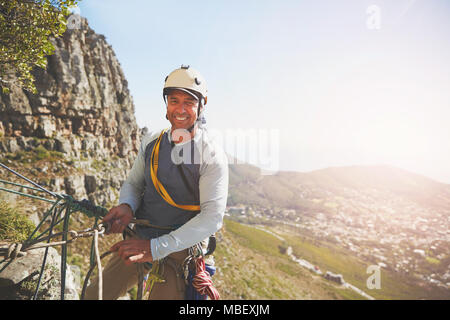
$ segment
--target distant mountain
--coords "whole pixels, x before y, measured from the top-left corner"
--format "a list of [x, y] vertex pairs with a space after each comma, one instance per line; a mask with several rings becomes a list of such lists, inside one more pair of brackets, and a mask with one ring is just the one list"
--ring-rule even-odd
[[438, 182], [426, 177], [396, 167], [383, 165], [375, 166], [357, 166], [333, 167], [307, 172], [279, 172], [274, 175], [261, 176], [259, 168], [246, 164], [230, 165], [229, 205], [242, 204], [298, 209], [299, 210], [324, 209], [322, 205], [317, 204], [317, 199], [323, 199], [337, 197], [350, 197], [355, 193], [359, 194], [363, 193], [381, 200], [394, 197], [410, 201], [418, 205], [436, 209], [450, 209], [450, 185]]

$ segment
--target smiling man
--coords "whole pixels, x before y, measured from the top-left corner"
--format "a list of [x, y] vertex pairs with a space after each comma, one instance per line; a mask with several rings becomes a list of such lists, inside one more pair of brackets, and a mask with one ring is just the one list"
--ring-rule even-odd
[[199, 110], [197, 109], [198, 102], [192, 95], [182, 91], [178, 89], [173, 89], [168, 92], [167, 113], [167, 117], [172, 125], [172, 129], [187, 129], [191, 128], [194, 124], [195, 119], [198, 117]]
[[[189, 256], [193, 261], [202, 262], [198, 254], [204, 255], [209, 237], [221, 228], [228, 194], [228, 164], [224, 151], [209, 139], [207, 130], [204, 126], [203, 109], [207, 102], [206, 82], [198, 72], [188, 66], [183, 66], [166, 76], [163, 95], [167, 110], [166, 117], [171, 123], [170, 129], [156, 132], [143, 137], [139, 152], [127, 179], [121, 187], [119, 205], [111, 209], [104, 219], [104, 223], [110, 223], [110, 233], [122, 233], [133, 218], [144, 223], [137, 223], [133, 230], [134, 234], [115, 244], [111, 249], [115, 254], [103, 271], [103, 295], [105, 299], [116, 299], [124, 294], [138, 282], [140, 269], [148, 272], [151, 263], [150, 279], [159, 279], [153, 283], [148, 299], [186, 299], [186, 281], [188, 276], [185, 262]], [[98, 290], [95, 279], [86, 292], [86, 299], [96, 299]], [[211, 298], [218, 298], [210, 286], [204, 290]]]

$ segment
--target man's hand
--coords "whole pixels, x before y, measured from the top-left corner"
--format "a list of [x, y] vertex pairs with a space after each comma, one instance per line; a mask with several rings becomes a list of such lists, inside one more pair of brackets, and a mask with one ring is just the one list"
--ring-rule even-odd
[[104, 217], [103, 222], [108, 222], [112, 225], [108, 233], [108, 234], [113, 233], [122, 233], [130, 222], [133, 217], [133, 212], [129, 205], [125, 204], [119, 204], [121, 205], [111, 208], [107, 215]]
[[119, 256], [120, 256], [126, 265], [130, 265], [133, 263], [153, 262], [150, 245], [150, 240], [132, 239], [121, 241], [113, 245], [109, 250], [113, 252], [117, 251]]

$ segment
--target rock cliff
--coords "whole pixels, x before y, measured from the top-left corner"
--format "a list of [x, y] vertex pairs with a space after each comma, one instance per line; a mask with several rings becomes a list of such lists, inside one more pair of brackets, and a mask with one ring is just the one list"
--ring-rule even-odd
[[37, 179], [57, 192], [63, 192], [79, 198], [88, 197], [96, 203], [102, 205], [117, 200], [118, 190], [138, 151], [141, 132], [136, 123], [134, 112], [134, 106], [122, 68], [112, 48], [106, 41], [104, 36], [96, 33], [90, 28], [86, 19], [79, 16], [79, 28], [67, 30], [63, 37], [54, 40], [55, 54], [48, 57], [48, 65], [46, 70], [38, 69], [34, 71], [38, 93], [34, 94], [25, 91], [12, 82], [9, 94], [0, 94], [0, 159], [12, 165], [22, 161], [34, 162], [23, 153], [37, 151], [59, 156], [61, 163], [47, 166], [43, 172], [39, 170], [35, 175]]
[[[25, 91], [15, 84], [14, 75], [10, 79], [9, 94], [0, 93], [0, 161], [40, 184], [55, 192], [68, 194], [78, 199], [89, 198], [94, 204], [108, 207], [117, 204], [120, 187], [125, 179], [137, 153], [141, 135], [146, 131], [138, 128], [134, 113], [134, 104], [121, 66], [112, 48], [102, 35], [96, 33], [90, 28], [86, 19], [76, 15], [80, 27], [68, 30], [61, 38], [53, 39], [56, 54], [49, 56], [46, 70], [38, 69], [33, 71], [36, 81], [37, 95]], [[4, 299], [27, 299], [30, 293], [26, 289], [34, 283], [42, 258], [42, 250], [36, 250], [30, 254], [14, 261], [14, 265], [1, 272], [0, 283], [0, 296]], [[43, 294], [38, 299], [59, 299], [59, 254], [52, 247], [48, 267], [54, 274], [47, 275], [49, 279], [56, 279], [52, 285], [43, 286]], [[36, 202], [23, 204], [20, 196], [0, 192], [0, 198], [28, 213], [34, 222], [38, 223], [47, 207]], [[90, 244], [90, 238], [74, 247], [71, 253], [72, 260], [77, 258], [81, 267], [89, 266], [87, 260]], [[70, 279], [80, 279], [73, 276], [69, 266], [66, 291], [68, 299], [78, 299], [79, 284], [75, 285]], [[25, 183], [1, 168], [0, 179]], [[90, 222], [77, 215], [73, 228], [89, 226]], [[105, 243], [102, 252], [112, 244]]]

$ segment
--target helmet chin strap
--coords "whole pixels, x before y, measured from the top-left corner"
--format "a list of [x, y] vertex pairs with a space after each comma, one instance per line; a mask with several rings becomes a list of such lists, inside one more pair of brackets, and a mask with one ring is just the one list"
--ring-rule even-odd
[[190, 127], [186, 130], [189, 131], [191, 134], [193, 130], [194, 129], [196, 124], [197, 124], [197, 122], [201, 121], [200, 113], [201, 105], [201, 100], [199, 100], [199, 104], [197, 112], [197, 118], [196, 120], [191, 127]]
[[193, 130], [197, 121], [192, 125], [192, 126], [187, 129], [187, 132], [188, 130], [191, 134]]

